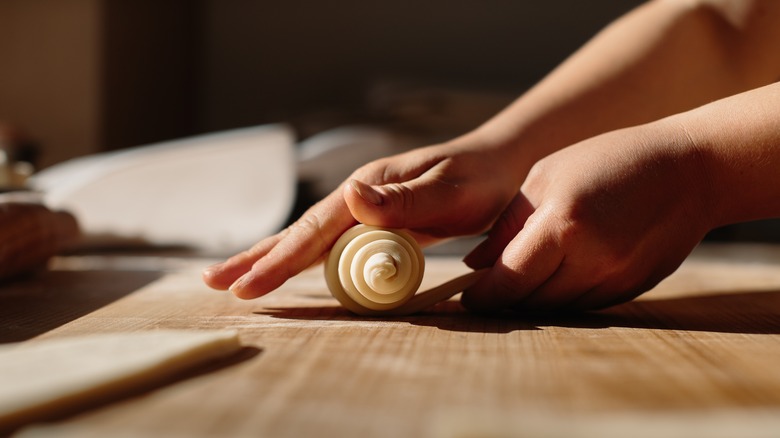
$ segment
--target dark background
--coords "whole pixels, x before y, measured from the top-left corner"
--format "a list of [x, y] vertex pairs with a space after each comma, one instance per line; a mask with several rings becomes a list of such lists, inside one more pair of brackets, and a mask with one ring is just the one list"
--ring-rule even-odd
[[[378, 103], [401, 95], [414, 100], [414, 90], [434, 89], [467, 92], [455, 111], [440, 111], [437, 128], [454, 119], [442, 132], [447, 135], [471, 128], [527, 89], [607, 24], [642, 2], [638, 0], [483, 0], [392, 0], [372, 1], [350, 0], [0, 0], [0, 143], [7, 132], [37, 145], [39, 169], [76, 156], [145, 144], [212, 131], [275, 122], [292, 123], [300, 139], [341, 124], [386, 119], [392, 111]], [[712, 235], [722, 239], [780, 240], [780, 227], [773, 222], [720, 230]], [[416, 115], [413, 107], [404, 113], [407, 121]], [[430, 110], [430, 95], [424, 103]]]
[[493, 91], [514, 95], [521, 93], [610, 21], [640, 2], [623, 0], [576, 1], [572, 0], [512, 1], [394, 0], [390, 1], [316, 0], [0, 0], [0, 121], [22, 128], [43, 147], [43, 167], [76, 155], [131, 146], [205, 132], [278, 121], [291, 121], [318, 112], [361, 114], [369, 91], [382, 82]]

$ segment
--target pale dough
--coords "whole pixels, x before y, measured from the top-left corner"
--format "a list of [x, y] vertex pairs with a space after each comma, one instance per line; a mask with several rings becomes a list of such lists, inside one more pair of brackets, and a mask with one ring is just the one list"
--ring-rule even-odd
[[145, 384], [154, 383], [196, 365], [235, 353], [242, 347], [235, 331], [191, 331], [161, 330], [144, 332], [104, 334], [21, 343], [0, 346], [0, 430], [21, 425], [28, 422], [58, 414], [63, 410], [124, 393]]
[[418, 312], [436, 303], [447, 299], [474, 284], [484, 274], [484, 270], [471, 272], [427, 291], [414, 295], [422, 282], [425, 266], [424, 257], [418, 244], [409, 234], [399, 230], [393, 230], [359, 224], [348, 230], [337, 240], [325, 261], [325, 275], [327, 284], [333, 296], [347, 309], [357, 314], [368, 316], [395, 315], [406, 315]]

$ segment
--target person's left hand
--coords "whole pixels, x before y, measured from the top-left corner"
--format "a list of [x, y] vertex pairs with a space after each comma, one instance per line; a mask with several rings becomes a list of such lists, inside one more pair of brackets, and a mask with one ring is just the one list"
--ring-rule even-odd
[[229, 289], [238, 297], [248, 299], [259, 297], [277, 288], [290, 278], [323, 258], [342, 233], [358, 222], [390, 228], [408, 229], [422, 245], [438, 239], [461, 235], [476, 234], [486, 231], [509, 203], [519, 187], [520, 180], [506, 155], [498, 153], [477, 138], [467, 136], [449, 143], [422, 148], [372, 162], [355, 171], [349, 181], [311, 208], [293, 224], [279, 233], [264, 239], [251, 248], [205, 270], [202, 279], [214, 289]]

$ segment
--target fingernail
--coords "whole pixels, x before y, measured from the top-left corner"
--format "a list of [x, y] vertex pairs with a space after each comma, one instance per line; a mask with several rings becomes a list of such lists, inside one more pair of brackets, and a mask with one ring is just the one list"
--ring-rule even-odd
[[202, 272], [206, 275], [212, 275], [219, 271], [219, 269], [222, 265], [222, 263], [218, 263], [211, 265], [204, 268]]
[[383, 199], [380, 193], [373, 188], [369, 185], [354, 179], [349, 182], [353, 188], [358, 194], [362, 198], [366, 201], [374, 205], [379, 206], [383, 204]]
[[247, 276], [246, 274], [240, 277], [229, 286], [228, 290], [233, 293], [235, 294], [242, 289], [247, 280]]

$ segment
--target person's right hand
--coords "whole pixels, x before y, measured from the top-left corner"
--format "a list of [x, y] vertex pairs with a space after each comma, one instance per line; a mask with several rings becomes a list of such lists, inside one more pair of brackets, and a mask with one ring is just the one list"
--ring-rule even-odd
[[516, 194], [520, 183], [517, 171], [500, 152], [461, 139], [451, 143], [423, 148], [373, 162], [361, 167], [338, 189], [312, 207], [290, 227], [219, 264], [207, 268], [203, 274], [204, 281], [213, 288], [222, 290], [229, 289], [238, 297], [248, 299], [259, 297], [281, 286], [285, 281], [323, 258], [341, 234], [357, 222], [383, 227], [408, 229], [423, 244], [445, 237], [476, 234], [487, 230]]
[[712, 178], [706, 155], [681, 126], [670, 119], [643, 126], [615, 131], [586, 140], [549, 155], [535, 164], [517, 196], [491, 230], [487, 239], [466, 258], [467, 265], [475, 269], [490, 267], [490, 271], [474, 286], [463, 292], [463, 302], [469, 309], [479, 311], [524, 310], [580, 310], [604, 307], [628, 300], [648, 290], [675, 270], [710, 229], [717, 223]]

